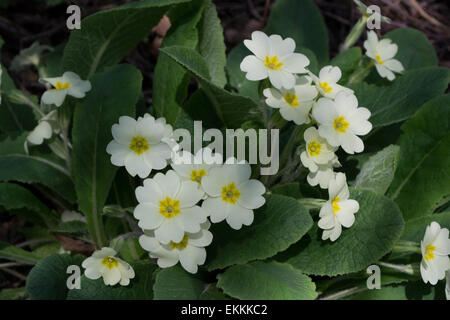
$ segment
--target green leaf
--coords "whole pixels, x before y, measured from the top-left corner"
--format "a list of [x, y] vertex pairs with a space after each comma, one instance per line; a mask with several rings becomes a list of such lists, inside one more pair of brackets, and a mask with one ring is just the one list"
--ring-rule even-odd
[[159, 50], [168, 56], [192, 73], [199, 83], [202, 88], [209, 98], [211, 103], [214, 107], [220, 119], [230, 128], [239, 128], [241, 124], [247, 121], [252, 120], [260, 121], [262, 117], [261, 111], [255, 102], [249, 98], [238, 95], [227, 91], [215, 85], [211, 82], [207, 63], [201, 55], [192, 49], [184, 47], [174, 46]]
[[80, 255], [73, 256], [73, 257], [67, 254], [53, 254], [45, 258], [35, 265], [28, 275], [26, 285], [27, 292], [32, 300], [65, 300], [69, 290], [66, 282], [69, 275], [67, 272], [67, 268], [71, 265], [80, 265], [84, 257]]
[[435, 49], [425, 35], [425, 34], [418, 30], [410, 28], [398, 28], [389, 32], [383, 36], [383, 39], [391, 39], [393, 43], [398, 44], [398, 51], [394, 58], [401, 62], [406, 70], [438, 65], [438, 60]]
[[68, 42], [65, 48], [62, 62], [63, 70], [69, 70], [74, 72], [84, 79], [89, 79], [98, 71], [102, 71], [104, 67], [113, 65], [119, 62], [129, 51], [135, 47], [138, 42], [146, 37], [154, 26], [157, 24], [170, 5], [185, 2], [187, 0], [146, 0], [133, 2], [107, 10], [100, 11], [87, 17], [81, 21], [82, 29], [72, 31]]
[[63, 222], [61, 223], [56, 227], [51, 230], [58, 233], [64, 233], [75, 234], [86, 233], [88, 230], [87, 224], [85, 222], [79, 221], [66, 221], [68, 222]]
[[342, 77], [340, 82], [344, 84], [347, 82], [348, 78], [352, 72], [358, 68], [358, 65], [362, 57], [362, 53], [361, 48], [357, 47], [354, 47], [342, 52], [331, 60], [329, 64], [333, 66], [336, 66], [340, 68], [342, 72]]
[[207, 63], [210, 74], [211, 82], [219, 87], [224, 87], [227, 82], [225, 71], [226, 61], [226, 53], [225, 55], [226, 47], [224, 41], [223, 30], [220, 19], [218, 17], [216, 7], [211, 0], [202, 0], [205, 2], [202, 18], [199, 24], [199, 41], [198, 48], [199, 52], [204, 58]]
[[0, 156], [0, 181], [19, 181], [25, 183], [40, 183], [58, 193], [68, 201], [72, 203], [76, 200], [74, 188], [70, 175], [66, 169], [41, 157], [21, 155], [7, 155], [5, 156]]
[[450, 155], [448, 151], [450, 147], [450, 95], [446, 94], [438, 97], [428, 102], [409, 120], [402, 126], [403, 135], [399, 138], [400, 151], [397, 170], [388, 194], [396, 201], [403, 213], [405, 220], [431, 214], [443, 197], [450, 194]]
[[398, 156], [400, 148], [394, 145], [390, 145], [372, 156], [363, 164], [360, 172], [354, 182], [353, 187], [361, 189], [366, 189], [382, 195], [386, 192], [392, 182], [397, 165]]
[[445, 300], [444, 283], [438, 283], [438, 285], [434, 287], [424, 283], [421, 279], [420, 281], [408, 282], [409, 283], [393, 286], [387, 286], [377, 290], [368, 290], [350, 297], [349, 300]]
[[[189, 77], [186, 70], [167, 56], [160, 54], [155, 67], [153, 86], [153, 105], [158, 115], [165, 117], [167, 122], [175, 126], [179, 118], [187, 117], [181, 106], [188, 94]], [[171, 22], [171, 26], [163, 40], [161, 48], [169, 47], [175, 45], [181, 45], [193, 49], [198, 45], [199, 38], [197, 26], [201, 18], [204, 7], [204, 0], [197, 0], [192, 2], [186, 3], [173, 7], [169, 12]]]
[[4, 135], [0, 136], [0, 156], [11, 154], [25, 154], [25, 152], [24, 145], [29, 132], [15, 132], [17, 133], [6, 135]]
[[275, 34], [280, 34], [283, 38], [290, 37], [294, 39], [298, 47], [305, 47], [313, 51], [317, 58], [321, 66], [328, 62], [329, 55], [329, 42], [327, 29], [323, 18], [319, 10], [312, 0], [278, 0], [271, 9], [271, 13], [266, 27], [264, 30], [268, 35]]
[[74, 114], [74, 121], [72, 133], [73, 147], [73, 175], [75, 179], [75, 186], [81, 211], [83, 212], [87, 219], [88, 226], [95, 243], [99, 247], [106, 243], [102, 225], [101, 212], [106, 200], [117, 169], [110, 162], [110, 157], [106, 152], [106, 146], [112, 140], [111, 131], [112, 125], [117, 122], [120, 116], [126, 115], [134, 117], [135, 111], [135, 106], [140, 94], [142, 82], [142, 76], [138, 70], [130, 65], [125, 64], [107, 68], [104, 72], [94, 75], [91, 80], [92, 88], [82, 103], [76, 106]]
[[292, 251], [296, 251], [295, 256], [286, 261], [306, 274], [323, 275], [333, 276], [355, 272], [362, 270], [388, 253], [402, 232], [404, 224], [401, 213], [396, 204], [386, 197], [366, 190], [351, 190], [350, 198], [358, 201], [360, 206], [359, 210], [355, 215], [356, 220], [353, 226], [348, 229], [344, 228], [340, 237], [334, 243], [328, 240], [324, 241], [321, 239], [322, 231], [316, 227], [311, 230], [308, 237], [304, 237]]
[[266, 196], [266, 204], [262, 207], [254, 211], [254, 221], [252, 225], [248, 227], [244, 227], [238, 231], [231, 230], [226, 223], [215, 225], [213, 230], [214, 238], [212, 245], [208, 247], [207, 268], [209, 271], [217, 269], [221, 269], [236, 264], [242, 264], [250, 261], [269, 258], [286, 249], [292, 244], [298, 241], [312, 227], [312, 220], [307, 210], [294, 199], [286, 196], [273, 194]]
[[286, 184], [278, 185], [272, 188], [272, 193], [277, 194], [278, 194], [298, 199], [301, 197], [300, 184], [298, 183], [288, 183], [290, 184]]
[[284, 264], [275, 262], [267, 262], [257, 261], [252, 263], [230, 267], [224, 273], [219, 275], [217, 286], [222, 289], [227, 294], [235, 298], [246, 300], [311, 300], [316, 298], [315, 285], [310, 278], [288, 264]]
[[429, 216], [425, 216], [412, 219], [405, 222], [405, 228], [400, 239], [406, 241], [410, 241], [419, 243], [423, 238], [425, 233], [426, 227], [430, 225], [433, 221], [440, 224], [441, 228], [445, 228], [450, 229], [450, 212], [442, 212], [444, 213], [434, 214]]
[[226, 296], [222, 291], [216, 287], [217, 286], [212, 284], [200, 294], [199, 299], [200, 300], [231, 300], [230, 297]]
[[405, 120], [414, 114], [425, 102], [438, 95], [443, 94], [448, 85], [450, 77], [450, 73], [447, 68], [435, 67], [427, 67], [406, 72], [392, 83], [391, 85], [383, 87], [368, 84], [363, 82], [350, 86], [355, 92], [355, 95], [358, 97], [359, 105], [368, 108], [372, 114], [370, 120], [374, 127], [384, 126]]
[[21, 300], [26, 298], [27, 294], [25, 287], [21, 287], [17, 288], [13, 288], [0, 290], [0, 300]]
[[131, 264], [135, 272], [135, 278], [131, 279], [129, 286], [122, 286], [118, 284], [114, 286], [106, 286], [102, 278], [95, 280], [88, 279], [84, 274], [81, 278], [81, 289], [77, 290], [77, 289], [70, 290], [67, 297], [68, 300], [151, 300], [153, 297], [153, 292], [152, 288], [153, 284], [153, 274], [157, 267], [155, 264], [148, 261], [139, 261]]
[[154, 296], [154, 300], [195, 300], [199, 298], [200, 294], [204, 291], [205, 285], [203, 281], [199, 279], [198, 275], [191, 275], [179, 266], [174, 266], [174, 267], [163, 269], [156, 274], [154, 288], [153, 286]]
[[43, 219], [47, 226], [51, 226], [55, 224], [57, 220], [56, 216], [50, 213], [50, 210], [37, 198], [27, 189], [17, 184], [9, 183], [0, 183], [0, 206], [8, 210], [14, 210], [19, 209], [26, 208], [35, 212]]
[[0, 258], [18, 262], [20, 263], [31, 264], [31, 265], [36, 264], [39, 260], [40, 258], [36, 255], [30, 252], [5, 242], [1, 241], [0, 242]]

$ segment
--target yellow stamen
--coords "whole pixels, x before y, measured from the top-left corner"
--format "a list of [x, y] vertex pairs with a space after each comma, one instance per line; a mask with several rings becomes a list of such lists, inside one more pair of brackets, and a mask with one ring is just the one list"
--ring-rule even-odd
[[332, 206], [334, 217], [336, 214], [340, 209], [340, 208], [338, 203], [340, 199], [339, 197], [335, 197], [332, 201]]
[[271, 70], [276, 70], [280, 69], [283, 65], [283, 63], [279, 62], [277, 56], [270, 57], [266, 56], [265, 61], [265, 66]]
[[379, 64], [384, 64], [384, 63], [381, 59], [380, 54], [379, 56], [377, 53], [376, 58]]
[[192, 170], [191, 173], [190, 178], [191, 180], [200, 184], [203, 177], [206, 176], [206, 171], [203, 169], [199, 169], [201, 170]]
[[320, 154], [321, 146], [321, 144], [315, 141], [313, 141], [308, 144], [308, 151], [311, 156], [315, 156]]
[[163, 200], [159, 202], [159, 213], [168, 219], [169, 219], [179, 214], [180, 214], [179, 200], [173, 200], [169, 197], [167, 197]]
[[326, 82], [321, 82], [320, 81], [319, 86], [324, 92], [324, 93], [328, 93], [332, 91], [332, 87]]
[[188, 240], [188, 235], [189, 234], [185, 233], [183, 238], [180, 242], [176, 243], [172, 241], [170, 241], [170, 244], [173, 249], [182, 249], [186, 248]]
[[102, 264], [106, 266], [107, 268], [112, 269], [116, 267], [118, 267], [118, 261], [115, 259], [111, 257], [106, 257], [102, 259]]
[[240, 196], [240, 192], [236, 187], [234, 182], [222, 188], [222, 200], [229, 203], [234, 204], [238, 201], [237, 200]]
[[55, 85], [55, 89], [58, 90], [66, 89], [70, 88], [70, 84], [69, 82], [63, 83], [62, 83], [59, 81], [57, 81]]
[[428, 261], [434, 259], [434, 250], [437, 248], [434, 245], [430, 244], [425, 247], [425, 256], [424, 258]]
[[349, 125], [350, 124], [346, 121], [345, 120], [343, 116], [342, 116], [335, 119], [333, 124], [334, 128], [337, 132], [344, 133], [345, 133], [347, 128]]
[[292, 107], [299, 107], [298, 98], [295, 94], [291, 94], [290, 92], [287, 92], [284, 98], [287, 104], [291, 106]]
[[137, 137], [133, 137], [129, 146], [129, 148], [135, 152], [136, 154], [140, 155], [146, 151], [149, 150], [149, 145], [146, 139], [145, 138], [136, 136]]

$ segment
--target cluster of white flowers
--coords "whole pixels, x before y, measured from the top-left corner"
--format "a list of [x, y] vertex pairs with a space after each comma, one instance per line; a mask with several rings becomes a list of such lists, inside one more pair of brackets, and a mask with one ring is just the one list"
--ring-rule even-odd
[[[52, 86], [53, 87], [45, 91], [41, 98], [41, 103], [48, 105], [55, 105], [59, 107], [63, 104], [66, 96], [69, 95], [78, 98], [84, 98], [86, 93], [91, 90], [91, 85], [90, 81], [81, 79], [78, 75], [70, 71], [66, 71], [61, 77], [45, 78], [40, 79], [41, 82]], [[50, 139], [54, 133], [58, 133], [60, 129], [57, 122], [57, 115], [56, 110], [52, 110], [47, 114], [42, 116], [38, 124], [27, 137], [27, 142], [33, 145], [39, 145], [43, 143], [45, 139]]]
[[[244, 225], [249, 226], [253, 221], [253, 210], [262, 206], [265, 202], [265, 186], [259, 181], [250, 179], [251, 169], [249, 164], [239, 162], [233, 157], [223, 163], [221, 155], [213, 154], [209, 148], [201, 149], [194, 155], [187, 151], [171, 152], [180, 148], [172, 138], [172, 129], [163, 118], [156, 119], [147, 114], [135, 120], [125, 116], [121, 117], [118, 124], [113, 125], [112, 130], [113, 140], [107, 145], [107, 151], [111, 156], [111, 162], [118, 166], [124, 166], [130, 175], [145, 179], [142, 186], [136, 188], [136, 197], [139, 203], [134, 210], [134, 216], [143, 232], [139, 239], [141, 246], [149, 252], [150, 257], [157, 259], [158, 265], [162, 268], [173, 266], [179, 261], [183, 268], [191, 273], [196, 273], [199, 265], [204, 265], [206, 258], [206, 247], [212, 242], [213, 236], [209, 230], [210, 222], [217, 223], [226, 220], [230, 227], [237, 230]], [[163, 170], [170, 162], [172, 169], [164, 173], [159, 172], [147, 179], [153, 169]]]
[[450, 257], [449, 259], [450, 251], [450, 245], [449, 230], [446, 228], [441, 228], [437, 222], [432, 222], [426, 229], [424, 237], [421, 243], [422, 260], [420, 266], [420, 270], [422, 278], [425, 283], [429, 283], [433, 285], [436, 285], [438, 281], [446, 278], [446, 272], [447, 274], [447, 278], [446, 293], [447, 299], [450, 299]]
[[[342, 76], [341, 70], [335, 66], [326, 66], [321, 69], [318, 76], [308, 70], [309, 61], [307, 57], [298, 53], [294, 53], [295, 43], [291, 38], [283, 39], [277, 35], [268, 36], [262, 32], [256, 30], [252, 35], [252, 39], [244, 42], [247, 48], [255, 55], [246, 56], [241, 64], [241, 69], [249, 80], [261, 80], [268, 77], [273, 87], [265, 89], [263, 93], [266, 98], [266, 104], [271, 107], [279, 109], [281, 115], [285, 120], [292, 121], [297, 125], [310, 124], [304, 133], [305, 149], [300, 155], [301, 163], [310, 170], [307, 179], [308, 183], [313, 186], [319, 185], [324, 189], [329, 189], [330, 200], [321, 208], [319, 227], [324, 229], [322, 238], [334, 241], [339, 237], [343, 226], [349, 228], [354, 222], [354, 215], [359, 209], [358, 203], [354, 200], [348, 200], [349, 194], [345, 174], [334, 172], [334, 168], [341, 166], [335, 153], [340, 146], [346, 153], [352, 154], [363, 151], [364, 147], [363, 141], [358, 137], [371, 132], [372, 126], [368, 120], [371, 114], [369, 110], [358, 106], [358, 101], [352, 90], [343, 86], [338, 83]], [[384, 59], [393, 58], [385, 52], [383, 45], [376, 47]]]

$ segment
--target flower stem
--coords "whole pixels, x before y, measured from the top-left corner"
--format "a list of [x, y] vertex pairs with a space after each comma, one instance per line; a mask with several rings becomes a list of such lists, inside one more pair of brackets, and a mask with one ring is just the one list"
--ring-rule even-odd
[[408, 253], [417, 253], [421, 254], [421, 249], [419, 244], [415, 242], [405, 241], [398, 241], [394, 246], [392, 250], [393, 252]]
[[358, 68], [351, 74], [347, 83], [347, 85], [352, 84], [354, 84], [358, 83], [362, 81], [369, 75], [372, 68], [375, 64], [374, 60], [371, 60], [366, 66], [362, 66]]
[[398, 271], [405, 274], [412, 275], [417, 274], [418, 270], [418, 266], [415, 264], [409, 264], [405, 265], [399, 264], [394, 264], [381, 261], [378, 261], [377, 264], [386, 268], [387, 268]]
[[298, 202], [308, 209], [312, 209], [321, 208], [326, 201], [327, 200], [312, 198], [304, 198], [296, 200], [298, 201]]
[[351, 30], [347, 36], [343, 44], [340, 49], [341, 52], [346, 50], [353, 46], [360, 37], [365, 28], [369, 16], [363, 14], [352, 29]]

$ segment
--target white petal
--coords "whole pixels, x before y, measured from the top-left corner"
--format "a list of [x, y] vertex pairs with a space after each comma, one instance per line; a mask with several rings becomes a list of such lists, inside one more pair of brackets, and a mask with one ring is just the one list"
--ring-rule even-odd
[[244, 45], [253, 53], [258, 57], [261, 59], [265, 59], [265, 57], [269, 55], [270, 50], [270, 46], [269, 37], [264, 33], [260, 31], [254, 31], [251, 36], [252, 40], [244, 40]]
[[171, 241], [178, 243], [182, 240], [184, 235], [184, 231], [179, 220], [175, 218], [169, 219], [164, 219], [160, 227], [155, 230], [155, 238], [162, 243], [165, 244], [169, 243]]
[[139, 226], [144, 229], [152, 230], [157, 228], [161, 225], [164, 220], [164, 216], [159, 213], [159, 208], [149, 203], [141, 203], [136, 206], [134, 213], [135, 218], [139, 220]]
[[172, 170], [168, 170], [165, 175], [161, 173], [157, 173], [154, 177], [155, 182], [160, 186], [161, 192], [164, 197], [167, 196], [171, 198], [175, 198], [179, 191], [181, 184], [180, 178], [179, 177], [176, 173], [176, 172]]
[[305, 73], [308, 71], [305, 69], [310, 63], [309, 59], [304, 55], [299, 53], [294, 53], [283, 58], [282, 61], [283, 64], [282, 69], [287, 72], [292, 73]]
[[120, 144], [113, 140], [107, 145], [106, 152], [111, 155], [111, 163], [114, 165], [118, 166], [122, 166], [126, 165], [124, 163], [126, 158], [130, 152], [129, 148], [122, 144]]
[[248, 56], [243, 59], [243, 60], [240, 65], [240, 69], [244, 72], [246, 72], [246, 77], [248, 80], [255, 81], [259, 81], [263, 79], [267, 78], [268, 75], [267, 70], [268, 70], [265, 66], [263, 61], [259, 59], [255, 56]]
[[178, 193], [175, 197], [180, 201], [180, 207], [182, 208], [186, 208], [191, 207], [198, 203], [202, 198], [204, 194], [203, 190], [198, 188], [198, 183], [193, 181], [188, 180], [190, 181], [183, 181], [180, 188]]
[[194, 206], [194, 207], [182, 209], [182, 213], [179, 218], [185, 232], [195, 233], [200, 231], [200, 224], [205, 222], [209, 213], [204, 209], [198, 206]]
[[210, 215], [210, 219], [212, 223], [217, 223], [223, 221], [228, 215], [231, 208], [229, 207], [234, 205], [228, 203], [224, 201], [219, 197], [215, 198], [208, 198], [202, 202], [202, 208]]
[[240, 192], [239, 198], [237, 199], [237, 203], [245, 208], [250, 209], [255, 209], [263, 206], [265, 202], [265, 198], [262, 195], [266, 192], [264, 185], [260, 181], [252, 179], [238, 185], [237, 187]]
[[248, 226], [252, 224], [253, 222], [254, 217], [253, 210], [247, 209], [237, 204], [231, 206], [229, 212], [229, 213], [226, 219], [227, 223], [229, 224], [231, 228], [237, 230], [241, 229], [242, 225], [246, 225]]
[[395, 72], [400, 73], [404, 71], [404, 68], [401, 62], [395, 59], [392, 59], [385, 61], [384, 64], [385, 67]]
[[58, 107], [62, 105], [66, 96], [67, 92], [67, 89], [58, 90], [54, 89], [50, 89], [50, 90], [45, 91], [41, 98], [41, 100], [44, 104], [48, 104], [49, 105], [54, 104]]
[[143, 155], [139, 155], [133, 152], [130, 152], [125, 158], [124, 162], [126, 170], [127, 170], [130, 175], [134, 177], [136, 174], [141, 178], [143, 179], [147, 177], [150, 173], [152, 169], [147, 163]]

